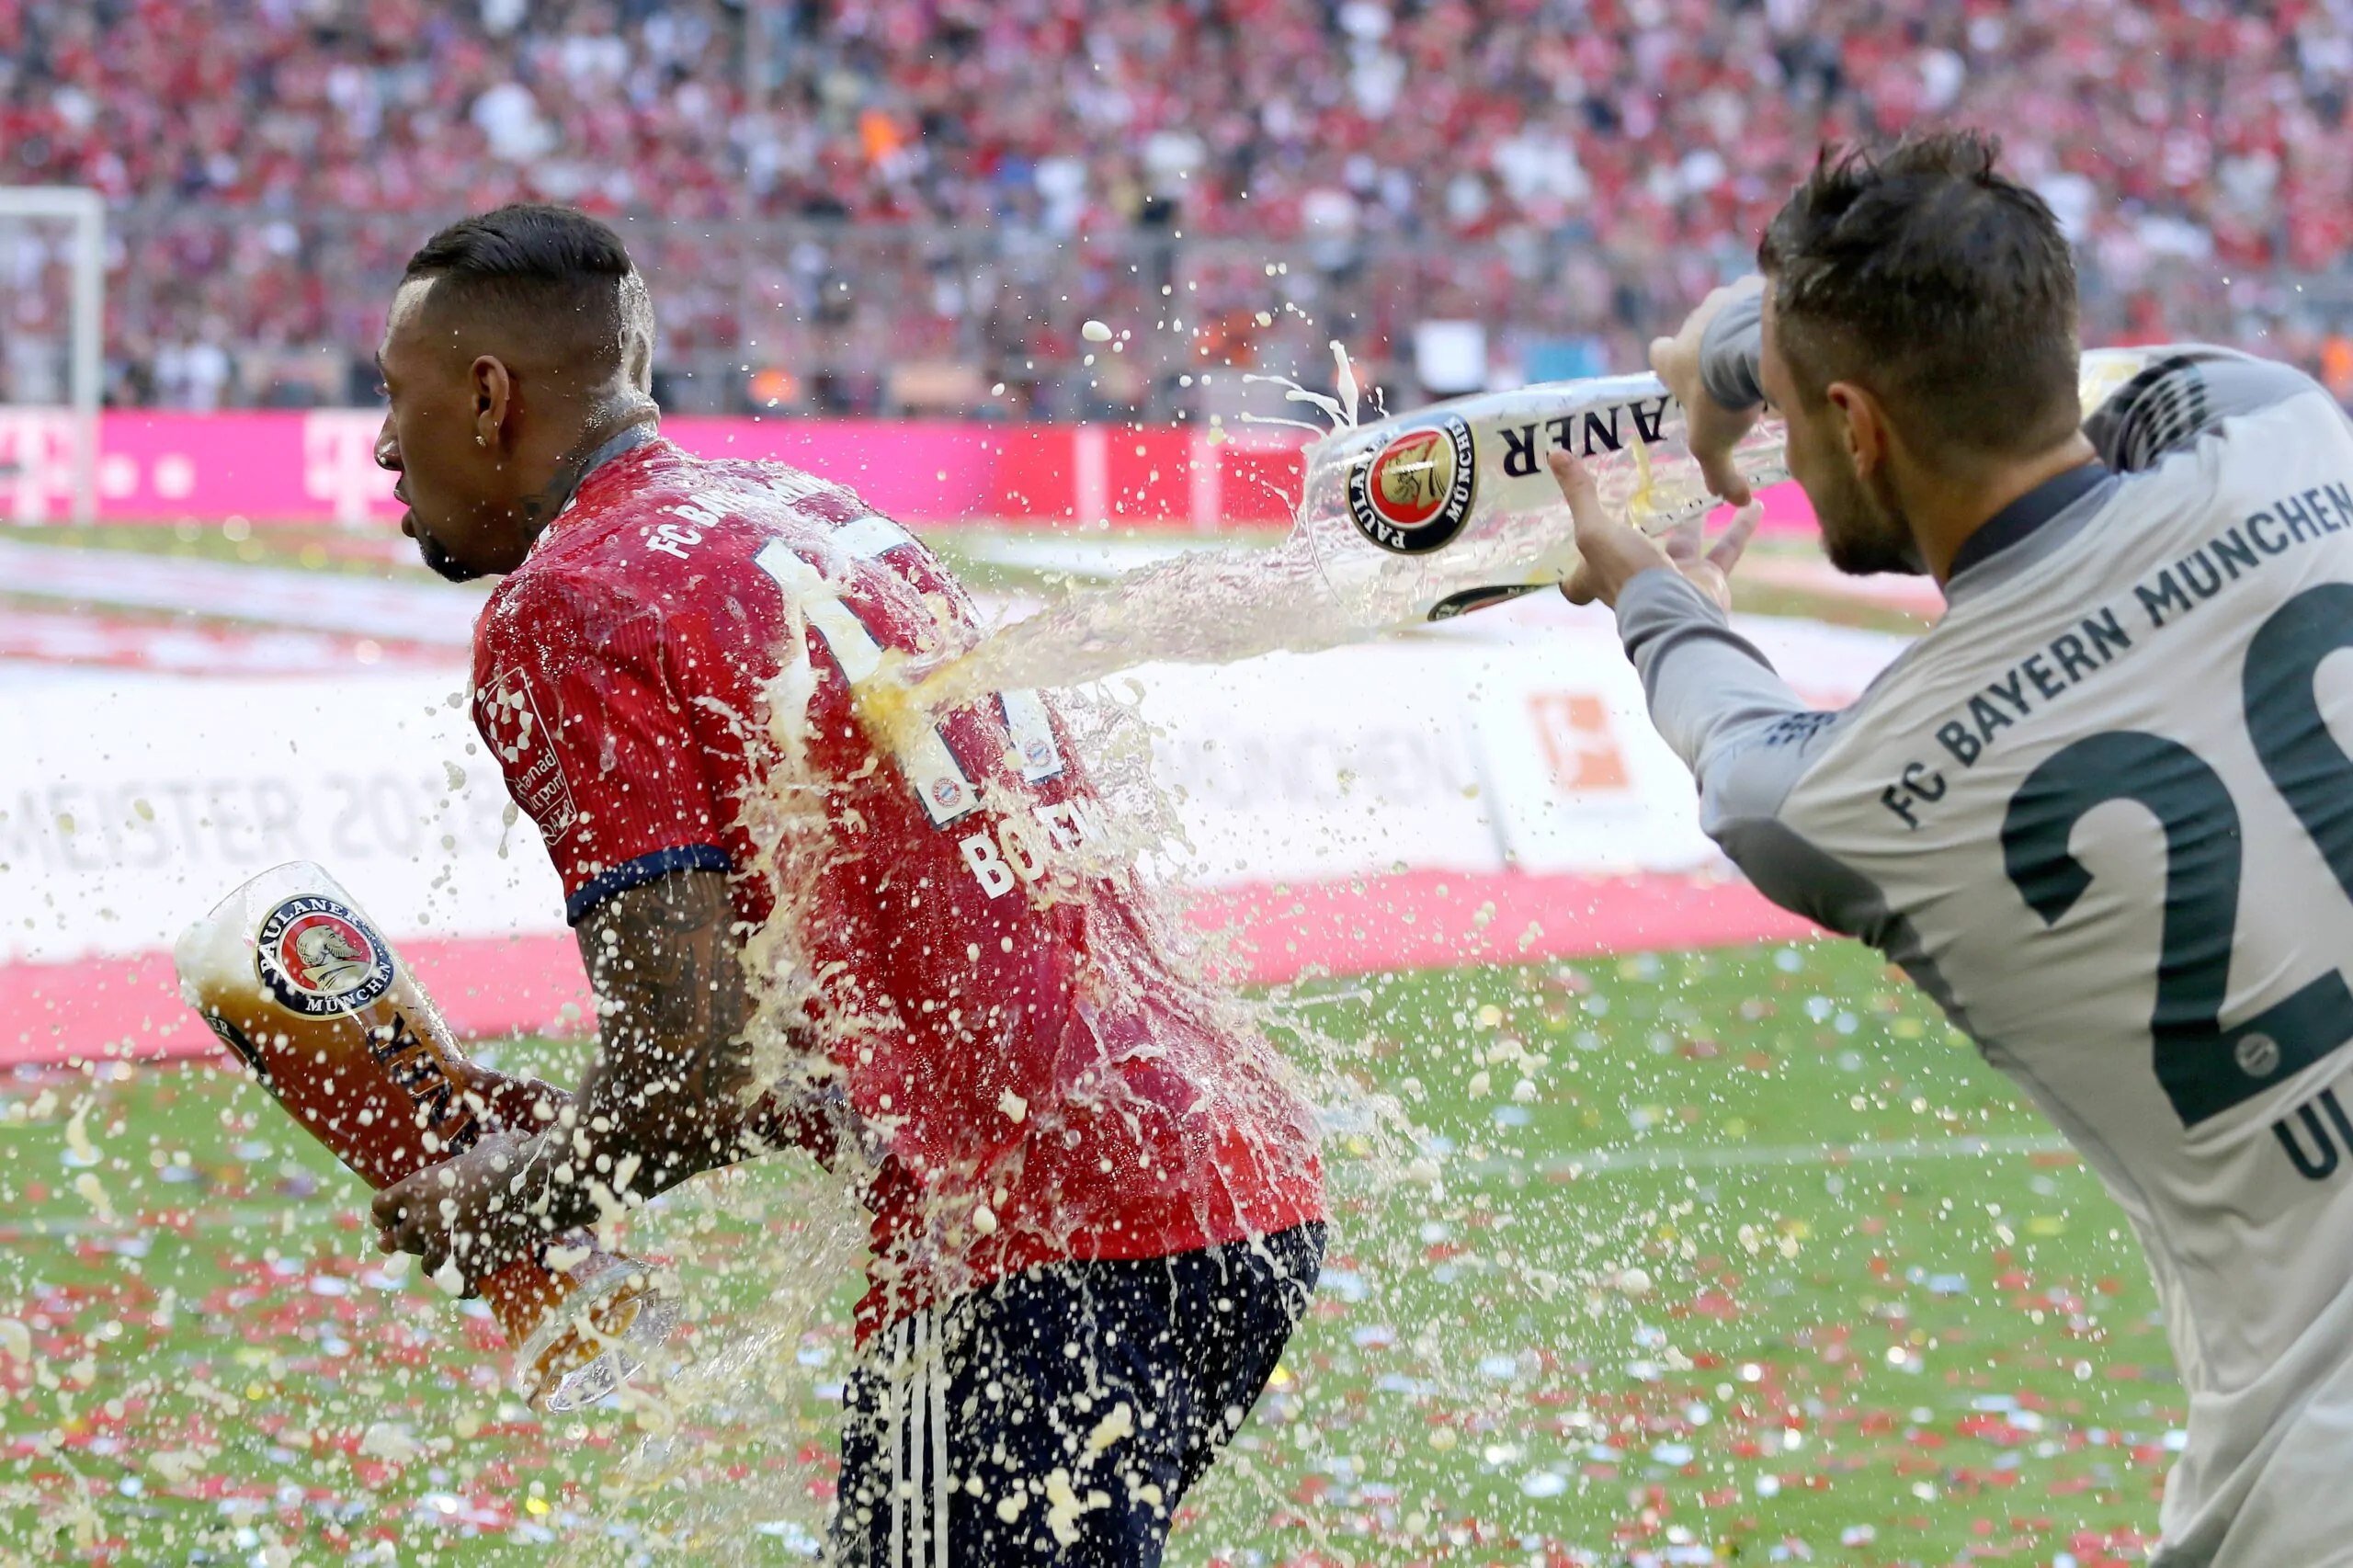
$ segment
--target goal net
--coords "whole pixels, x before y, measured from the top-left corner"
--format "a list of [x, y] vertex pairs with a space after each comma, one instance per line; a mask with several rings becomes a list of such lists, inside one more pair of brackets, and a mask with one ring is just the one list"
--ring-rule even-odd
[[98, 421], [103, 368], [104, 202], [97, 191], [79, 187], [0, 186], [0, 520], [22, 524], [95, 520], [98, 492]]

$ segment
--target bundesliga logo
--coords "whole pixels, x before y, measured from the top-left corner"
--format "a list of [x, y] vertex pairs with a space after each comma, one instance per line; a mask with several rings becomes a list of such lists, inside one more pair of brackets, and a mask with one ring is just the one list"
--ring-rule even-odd
[[1399, 434], [1368, 460], [1358, 461], [1348, 475], [1346, 502], [1353, 523], [1367, 539], [1382, 549], [1404, 554], [1427, 553], [1442, 548], [1458, 535], [1468, 518], [1476, 491], [1476, 449], [1468, 422], [1450, 415], [1435, 426]]
[[302, 895], [282, 903], [267, 916], [257, 933], [256, 968], [260, 979], [280, 1004], [306, 1017], [325, 1017], [363, 1007], [382, 994], [392, 984], [394, 971], [388, 949], [356, 913], [333, 900]]

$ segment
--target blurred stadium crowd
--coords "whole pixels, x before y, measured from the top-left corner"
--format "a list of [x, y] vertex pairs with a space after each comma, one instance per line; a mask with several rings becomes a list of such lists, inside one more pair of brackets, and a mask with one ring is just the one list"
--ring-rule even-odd
[[[2092, 338], [2223, 337], [2301, 360], [2353, 393], [2353, 287], [2340, 274], [2353, 234], [2353, 0], [0, 0], [0, 182], [92, 184], [112, 203], [109, 376], [118, 402], [333, 403], [367, 396], [365, 358], [399, 261], [437, 220], [513, 198], [551, 198], [624, 216], [664, 312], [664, 394], [678, 406], [1081, 416], [1213, 411], [1244, 368], [1319, 372], [1336, 335], [1401, 397], [1639, 364], [1641, 341], [1747, 257], [1756, 230], [1824, 140], [1957, 119], [1993, 127], [2082, 245]], [[0, 301], [10, 315], [0, 395], [39, 401], [55, 347], [61, 254], [23, 226], [0, 230]], [[1077, 325], [1092, 316], [1134, 334], [1088, 365]]]

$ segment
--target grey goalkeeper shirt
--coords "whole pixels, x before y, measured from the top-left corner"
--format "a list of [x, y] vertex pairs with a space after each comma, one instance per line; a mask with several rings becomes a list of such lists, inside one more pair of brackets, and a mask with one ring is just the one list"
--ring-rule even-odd
[[[1810, 711], [1708, 599], [1669, 570], [1636, 576], [1618, 601], [1619, 626], [1660, 731], [1696, 774], [1703, 826], [1767, 896], [1896, 961], [2061, 1128], [2131, 1217], [2154, 1278], [2188, 1402], [2188, 1438], [2161, 1507], [2161, 1568], [2353, 1563], [2353, 426], [2325, 391], [2293, 369], [2216, 348], [2163, 349], [2086, 425], [2100, 460], [2024, 495], [1971, 539], [1948, 585], [1948, 613], [1846, 710]], [[1754, 310], [1708, 335], [1708, 384], [1734, 398], [1756, 395]]]

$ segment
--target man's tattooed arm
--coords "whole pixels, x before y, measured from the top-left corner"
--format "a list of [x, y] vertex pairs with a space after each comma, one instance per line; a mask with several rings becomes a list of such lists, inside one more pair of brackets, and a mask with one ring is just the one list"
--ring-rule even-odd
[[750, 1007], [739, 966], [734, 911], [724, 875], [706, 870], [675, 871], [603, 902], [579, 927], [578, 937], [601, 1014], [600, 1046], [576, 1096], [483, 1073], [471, 1088], [494, 1114], [494, 1131], [464, 1153], [381, 1192], [372, 1206], [385, 1248], [417, 1253], [435, 1269], [455, 1251], [474, 1283], [551, 1237], [605, 1221], [700, 1172], [796, 1142], [828, 1161], [853, 1123], [837, 1088], [813, 1083], [775, 1085], [745, 1106], [753, 1066], [745, 1030]]
[[681, 870], [623, 892], [598, 905], [578, 927], [578, 940], [601, 1017], [601, 1046], [584, 1080], [577, 1100], [592, 1136], [602, 1137], [599, 1120], [609, 1122], [628, 1153], [639, 1155], [642, 1179], [655, 1192], [700, 1171], [740, 1159], [745, 1093], [750, 1086], [750, 1050], [744, 1038], [748, 1011], [734, 924], [737, 917], [724, 874], [710, 870]]
[[744, 1038], [748, 1005], [739, 965], [734, 911], [724, 875], [708, 869], [671, 872], [604, 901], [579, 925], [577, 938], [601, 1015], [600, 1045], [578, 1092], [531, 1151], [527, 1171], [540, 1192], [525, 1201], [551, 1231], [596, 1221], [617, 1203], [648, 1199], [702, 1171], [745, 1158], [759, 1146], [747, 1141], [745, 1091], [750, 1086], [750, 1050]]

